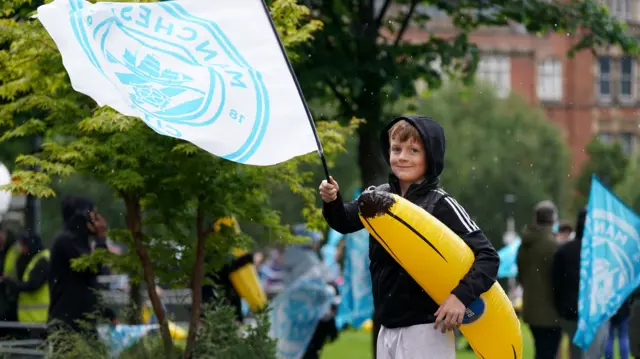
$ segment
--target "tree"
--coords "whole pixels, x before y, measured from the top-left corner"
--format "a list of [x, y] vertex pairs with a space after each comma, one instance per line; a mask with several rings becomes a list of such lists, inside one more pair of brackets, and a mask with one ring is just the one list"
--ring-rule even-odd
[[640, 192], [638, 189], [638, 184], [640, 180], [640, 156], [636, 154], [629, 162], [629, 164], [626, 169], [624, 178], [615, 186], [615, 193], [638, 214], [640, 214]]
[[586, 149], [588, 156], [588, 160], [583, 167], [576, 183], [576, 189], [575, 208], [581, 208], [587, 204], [591, 181], [592, 174], [596, 175], [602, 180], [604, 184], [613, 189], [625, 178], [625, 173], [629, 165], [629, 160], [622, 148], [621, 144], [617, 141], [609, 144], [595, 138], [587, 145]]
[[[51, 183], [53, 178], [79, 174], [91, 176], [108, 185], [124, 201], [127, 230], [111, 231], [110, 235], [134, 250], [120, 257], [100, 250], [90, 257], [73, 263], [77, 269], [87, 269], [99, 261], [108, 263], [115, 269], [130, 274], [134, 282], [142, 281], [146, 286], [154, 311], [159, 322], [167, 356], [173, 351], [165, 313], [155, 289], [156, 279], [166, 284], [177, 286], [190, 282], [193, 290], [192, 315], [188, 347], [185, 356], [189, 355], [195, 336], [204, 272], [220, 266], [233, 246], [247, 246], [247, 239], [224, 231], [211, 242], [210, 224], [217, 218], [231, 215], [260, 224], [282, 240], [291, 240], [292, 236], [285, 225], [281, 224], [278, 212], [269, 207], [270, 186], [285, 184], [306, 201], [305, 218], [317, 227], [321, 217], [315, 205], [314, 187], [304, 186], [311, 173], [300, 171], [301, 165], [320, 162], [315, 154], [300, 157], [280, 165], [268, 167], [241, 166], [212, 156], [193, 145], [173, 138], [158, 135], [138, 119], [121, 115], [108, 108], [96, 108], [92, 100], [73, 91], [54, 43], [37, 21], [0, 20], [0, 42], [10, 43], [10, 47], [0, 52], [0, 79], [0, 95], [6, 102], [0, 106], [0, 125], [7, 129], [0, 141], [40, 134], [46, 136], [41, 153], [22, 155], [15, 161], [21, 166], [31, 168], [39, 165], [40, 172], [24, 169], [13, 172], [19, 181], [7, 187], [13, 191], [22, 191], [41, 197], [55, 196]], [[303, 21], [308, 12], [304, 6], [296, 5], [294, 0], [281, 0], [272, 2], [271, 13], [284, 46], [290, 51], [310, 38], [320, 25], [318, 21]], [[344, 149], [344, 140], [359, 122], [354, 120], [349, 127], [341, 127], [337, 123], [319, 122], [317, 126], [328, 157]], [[205, 247], [213, 251], [213, 259], [204, 263]], [[39, 117], [29, 116], [39, 110]]]
[[[334, 98], [343, 118], [357, 117], [368, 121], [358, 129], [358, 161], [364, 186], [380, 183], [386, 167], [379, 154], [377, 135], [385, 118], [384, 105], [391, 99], [414, 95], [414, 80], [425, 79], [431, 91], [441, 85], [441, 73], [434, 68], [436, 59], [446, 72], [457, 74], [467, 83], [471, 82], [479, 58], [478, 48], [469, 42], [469, 34], [475, 29], [485, 26], [504, 26], [513, 22], [523, 24], [530, 33], [535, 34], [552, 32], [569, 33], [577, 37], [573, 51], [605, 45], [618, 45], [625, 52], [636, 53], [638, 41], [630, 34], [625, 32], [625, 26], [613, 20], [605, 9], [596, 0], [574, 1], [520, 0], [456, 0], [384, 0], [329, 1], [319, 0], [308, 0], [314, 15], [324, 23], [324, 28], [306, 48], [308, 55], [298, 67], [306, 94], [310, 97]], [[430, 33], [428, 42], [414, 44], [402, 40], [407, 28], [423, 26], [429, 19], [425, 6], [443, 11], [450, 16], [456, 28], [456, 35], [448, 40]]]
[[[557, 127], [549, 122], [541, 109], [531, 107], [526, 101], [515, 94], [506, 99], [499, 99], [491, 88], [483, 84], [470, 88], [454, 84], [449, 85], [427, 97], [408, 101], [415, 112], [423, 113], [427, 110], [444, 128], [447, 141], [444, 170], [441, 179], [442, 186], [461, 203], [497, 247], [502, 245], [501, 239], [505, 229], [506, 216], [511, 212], [518, 223], [529, 223], [535, 202], [550, 198], [560, 205], [565, 203], [568, 180], [568, 150]], [[504, 201], [507, 194], [516, 195], [517, 201], [509, 209]], [[407, 109], [407, 101], [401, 108]]]

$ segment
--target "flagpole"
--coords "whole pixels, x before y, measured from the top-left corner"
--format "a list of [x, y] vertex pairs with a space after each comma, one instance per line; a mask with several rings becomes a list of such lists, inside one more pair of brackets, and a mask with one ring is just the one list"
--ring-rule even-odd
[[297, 89], [299, 95], [304, 107], [308, 120], [313, 132], [318, 150], [318, 153], [321, 159], [325, 176], [329, 181], [329, 172], [322, 145], [318, 135], [316, 127], [310, 110], [296, 76], [292, 65], [286, 53], [286, 51], [278, 34], [276, 27], [270, 14], [269, 8], [264, 0], [259, 0], [262, 2], [265, 13], [270, 23], [272, 29], [288, 67]]

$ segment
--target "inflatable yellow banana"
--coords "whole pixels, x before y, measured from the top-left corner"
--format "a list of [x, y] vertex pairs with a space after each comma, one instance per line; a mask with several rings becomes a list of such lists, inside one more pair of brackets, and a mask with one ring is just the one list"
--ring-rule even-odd
[[[360, 219], [369, 232], [433, 299], [440, 305], [450, 294], [473, 264], [474, 254], [461, 238], [425, 210], [397, 195], [385, 191], [366, 191], [359, 197]], [[518, 359], [522, 358], [523, 345], [520, 324], [512, 305], [502, 287], [496, 282], [490, 289], [468, 307], [460, 329], [480, 359]]]
[[[234, 259], [231, 265], [232, 269], [229, 278], [238, 295], [246, 301], [252, 311], [256, 312], [261, 310], [266, 306], [267, 298], [261, 285], [259, 279], [256, 269], [253, 263], [253, 257], [250, 253], [238, 248], [233, 248], [232, 253]], [[239, 225], [234, 217], [224, 217], [217, 220], [214, 224], [214, 231], [219, 233], [222, 225], [232, 227], [236, 232], [240, 232]]]
[[235, 258], [232, 265], [233, 269], [230, 275], [230, 280], [233, 286], [238, 293], [247, 303], [252, 311], [256, 312], [261, 310], [266, 306], [267, 299], [258, 277], [256, 269], [253, 263], [253, 255], [235, 247], [233, 254]]

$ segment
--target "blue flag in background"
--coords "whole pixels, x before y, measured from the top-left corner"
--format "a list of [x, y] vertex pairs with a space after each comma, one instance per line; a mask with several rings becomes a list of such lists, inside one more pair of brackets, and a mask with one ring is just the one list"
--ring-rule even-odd
[[371, 319], [373, 315], [373, 303], [371, 278], [369, 268], [369, 258], [368, 254], [369, 246], [369, 233], [365, 228], [357, 232], [346, 235], [344, 274], [344, 284], [339, 288], [341, 292], [342, 300], [338, 308], [336, 318], [336, 324], [338, 328], [342, 328], [345, 324], [349, 324], [355, 328], [359, 328], [367, 319]]
[[578, 313], [578, 326], [573, 342], [584, 350], [588, 348], [600, 326], [616, 313], [621, 305], [640, 283], [640, 217], [636, 214], [599, 181], [596, 176], [593, 176], [591, 185], [581, 252], [581, 262]]
[[498, 278], [505, 278], [516, 277], [518, 273], [517, 262], [517, 253], [521, 243], [521, 239], [519, 237], [508, 245], [502, 248], [498, 252], [500, 259], [500, 264], [498, 272]]

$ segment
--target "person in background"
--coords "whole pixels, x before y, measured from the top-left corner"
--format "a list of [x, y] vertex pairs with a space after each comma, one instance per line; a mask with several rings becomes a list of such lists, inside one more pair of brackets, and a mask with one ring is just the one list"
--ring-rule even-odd
[[10, 285], [17, 295], [18, 299], [17, 308], [17, 316], [19, 322], [31, 323], [46, 323], [48, 317], [49, 297], [48, 275], [49, 271], [49, 260], [50, 254], [48, 250], [43, 247], [42, 242], [39, 236], [32, 234], [27, 234], [21, 239], [20, 244], [22, 253], [17, 262], [16, 267], [17, 279], [6, 279], [8, 285]]
[[553, 202], [547, 200], [537, 204], [534, 209], [534, 222], [526, 228], [522, 236], [522, 243], [517, 252], [518, 282], [522, 285], [523, 293], [523, 305], [522, 312], [524, 321], [529, 325], [534, 341], [536, 359], [552, 359], [556, 357], [561, 340], [562, 334], [558, 314], [554, 305], [551, 277], [552, 260], [558, 246], [553, 234], [553, 227], [557, 220], [557, 210]]
[[[239, 324], [243, 322], [242, 303], [241, 298], [233, 286], [230, 278], [233, 268], [233, 259], [231, 255], [229, 255], [228, 260], [221, 269], [216, 272], [211, 272], [206, 275], [212, 284], [205, 284], [202, 288], [202, 304], [205, 305], [213, 304], [221, 300], [224, 304], [233, 308], [236, 316], [236, 320]], [[200, 314], [204, 316], [204, 312]]]
[[630, 296], [621, 306], [610, 320], [610, 328], [608, 337], [605, 346], [605, 359], [614, 359], [614, 342], [616, 338], [618, 339], [619, 359], [629, 359], [629, 342], [628, 329], [631, 300]]
[[[558, 226], [557, 232], [555, 234], [555, 238], [559, 245], [561, 245], [569, 241], [574, 239], [575, 235], [574, 228], [569, 222], [565, 221], [561, 221]], [[556, 359], [563, 359], [562, 350], [562, 339], [559, 347]], [[565, 357], [570, 358], [570, 351], [569, 347], [566, 347]], [[571, 342], [571, 337], [567, 339]]]
[[284, 278], [285, 274], [284, 267], [284, 256], [281, 248], [271, 249], [269, 257], [259, 268], [259, 275], [261, 279], [264, 290], [268, 300], [272, 299], [284, 290]]
[[[580, 273], [580, 259], [582, 239], [586, 217], [586, 209], [582, 209], [579, 213], [575, 229], [575, 239], [564, 244], [559, 248], [553, 258], [551, 275], [554, 291], [554, 303], [560, 317], [560, 323], [563, 330], [569, 338], [573, 338], [577, 329], [578, 313], [578, 304]], [[604, 347], [609, 331], [609, 322], [605, 322], [597, 331], [592, 343], [586, 352], [571, 342], [570, 347], [570, 359], [600, 359], [604, 353]]]
[[560, 245], [565, 243], [571, 240], [575, 237], [574, 229], [572, 225], [567, 222], [563, 221], [558, 225], [558, 230], [555, 236], [556, 240]]
[[635, 290], [630, 297], [630, 313], [628, 325], [629, 333], [629, 337], [630, 351], [632, 356], [636, 359], [640, 359], [640, 287]]
[[318, 359], [325, 344], [337, 340], [338, 334], [335, 317], [340, 300], [338, 286], [334, 279], [336, 279], [322, 261], [319, 252], [324, 238], [320, 232], [307, 230], [305, 224], [299, 224], [293, 227], [292, 233], [297, 236], [307, 237], [310, 241], [300, 244], [288, 246], [285, 251], [284, 260], [284, 264], [286, 271], [286, 276], [285, 285], [291, 285], [294, 281], [302, 276], [311, 268], [315, 266], [320, 266], [324, 268], [323, 272], [328, 291], [334, 295], [329, 309], [320, 319], [304, 354], [303, 359]]
[[90, 269], [84, 270], [76, 270], [71, 268], [71, 261], [83, 255], [92, 253], [90, 239], [95, 237], [95, 249], [107, 249], [107, 222], [98, 211], [93, 201], [87, 198], [78, 196], [69, 196], [64, 198], [61, 205], [62, 215], [64, 225], [61, 231], [54, 237], [51, 252], [49, 280], [50, 292], [50, 302], [48, 322], [50, 331], [65, 329], [84, 333], [86, 337], [92, 337], [97, 338], [97, 320], [95, 314], [109, 319], [112, 323], [116, 322], [115, 313], [99, 303], [99, 290], [103, 288], [98, 282], [98, 275], [109, 275], [107, 267], [98, 264], [97, 273]]
[[[7, 322], [13, 322], [17, 321], [17, 297], [14, 292], [10, 291], [5, 282], [5, 278], [17, 278], [15, 272], [16, 264], [20, 255], [20, 245], [16, 238], [15, 234], [7, 226], [3, 221], [0, 225], [0, 276], [3, 280], [0, 280], [0, 320]], [[0, 328], [0, 338], [8, 336], [14, 336], [14, 331], [10, 328]]]

